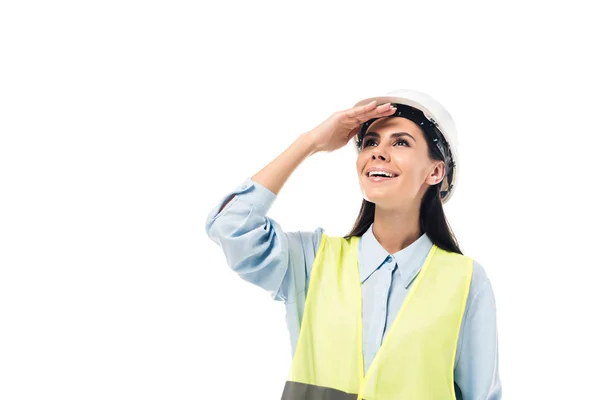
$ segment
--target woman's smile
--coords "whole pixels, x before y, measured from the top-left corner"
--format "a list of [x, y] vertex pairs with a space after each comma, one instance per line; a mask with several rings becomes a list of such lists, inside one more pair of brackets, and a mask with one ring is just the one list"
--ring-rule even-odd
[[367, 178], [369, 179], [368, 180], [372, 182], [377, 183], [383, 182], [390, 181], [397, 178], [398, 177], [393, 177], [375, 176], [371, 176]]

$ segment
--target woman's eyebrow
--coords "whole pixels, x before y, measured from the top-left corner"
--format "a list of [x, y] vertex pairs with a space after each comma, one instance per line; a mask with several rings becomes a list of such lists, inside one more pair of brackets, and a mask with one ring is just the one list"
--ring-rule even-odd
[[[416, 142], [416, 140], [412, 135], [407, 132], [395, 132], [389, 136], [393, 139], [399, 137], [405, 136], [409, 136], [410, 137]], [[378, 139], [380, 138], [379, 132], [371, 131], [367, 133], [366, 133], [363, 139], [372, 136]]]

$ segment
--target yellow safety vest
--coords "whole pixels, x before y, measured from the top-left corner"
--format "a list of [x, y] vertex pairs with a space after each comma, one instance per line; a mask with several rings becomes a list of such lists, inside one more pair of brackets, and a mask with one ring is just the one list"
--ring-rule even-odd
[[445, 250], [433, 245], [402, 306], [366, 374], [364, 372], [362, 341], [362, 296], [357, 254], [359, 235], [349, 238], [331, 237], [323, 233], [312, 269], [296, 351], [281, 400], [320, 399], [335, 400], [437, 400], [456, 399], [454, 388], [454, 365], [459, 332], [471, 281], [473, 262], [472, 258]]

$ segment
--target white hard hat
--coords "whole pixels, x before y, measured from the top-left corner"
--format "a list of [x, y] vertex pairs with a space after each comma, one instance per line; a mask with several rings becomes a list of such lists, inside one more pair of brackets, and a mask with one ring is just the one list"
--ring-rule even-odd
[[[446, 173], [441, 188], [441, 198], [443, 203], [448, 202], [455, 190], [458, 174], [458, 139], [455, 124], [449, 112], [439, 103], [429, 95], [415, 90], [403, 89], [390, 92], [383, 96], [372, 97], [362, 100], [354, 105], [354, 107], [367, 104], [376, 99], [377, 105], [390, 103], [398, 105], [396, 112], [391, 116], [403, 117], [411, 120], [422, 128], [426, 136], [437, 148], [444, 158], [446, 163]], [[363, 135], [376, 118], [362, 124], [360, 132], [353, 137], [354, 146], [357, 153], [359, 153]]]

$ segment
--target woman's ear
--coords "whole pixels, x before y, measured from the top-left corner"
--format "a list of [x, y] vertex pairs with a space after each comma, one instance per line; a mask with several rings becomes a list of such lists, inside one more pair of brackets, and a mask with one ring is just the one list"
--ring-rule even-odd
[[431, 185], [435, 185], [442, 181], [444, 179], [445, 175], [445, 164], [443, 161], [439, 161], [434, 165], [428, 178], [428, 183]]

